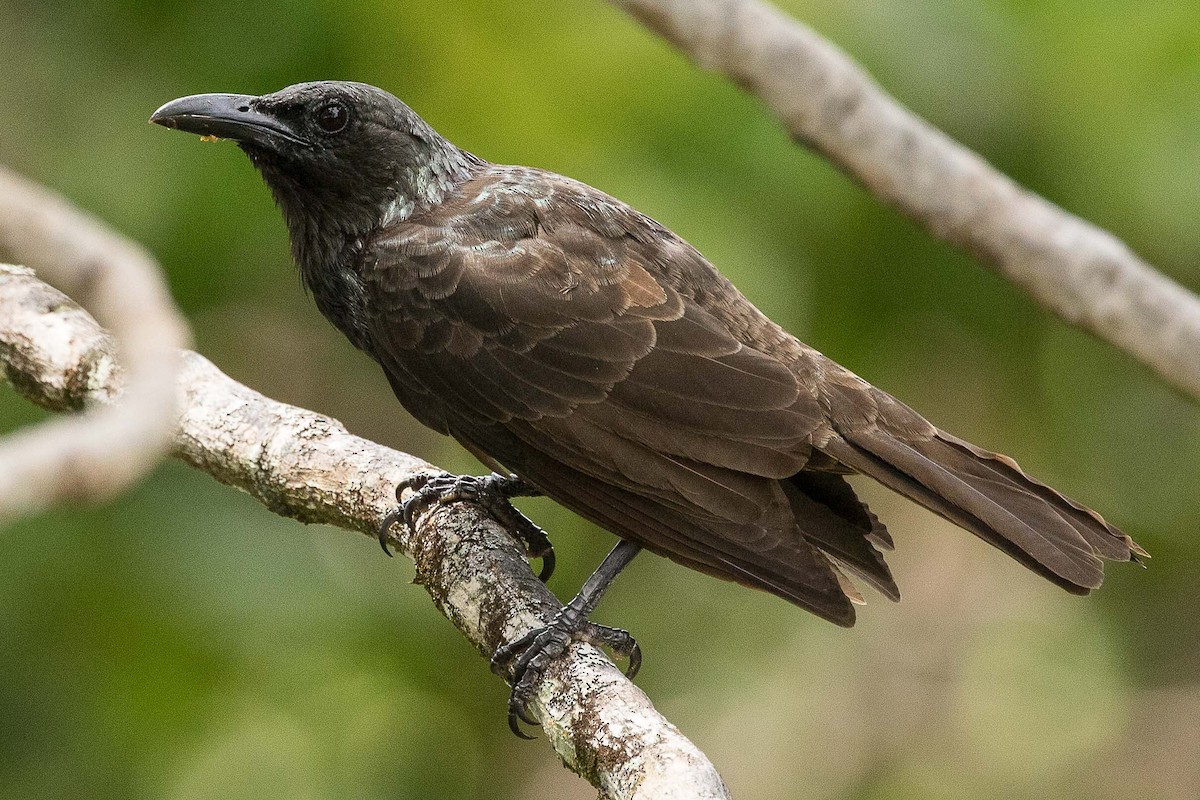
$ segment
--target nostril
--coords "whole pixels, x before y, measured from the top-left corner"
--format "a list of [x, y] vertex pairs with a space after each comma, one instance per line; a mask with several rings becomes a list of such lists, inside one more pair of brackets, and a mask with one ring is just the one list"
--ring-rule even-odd
[[248, 105], [242, 105], [237, 107], [238, 112], [247, 112], [250, 110]]

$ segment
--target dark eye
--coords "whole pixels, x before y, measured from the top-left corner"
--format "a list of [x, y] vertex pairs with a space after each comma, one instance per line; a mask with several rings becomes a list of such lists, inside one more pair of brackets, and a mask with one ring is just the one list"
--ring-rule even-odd
[[325, 132], [329, 134], [336, 134], [345, 129], [349, 121], [349, 112], [345, 105], [337, 101], [330, 101], [319, 107], [315, 113], [315, 120], [318, 126]]

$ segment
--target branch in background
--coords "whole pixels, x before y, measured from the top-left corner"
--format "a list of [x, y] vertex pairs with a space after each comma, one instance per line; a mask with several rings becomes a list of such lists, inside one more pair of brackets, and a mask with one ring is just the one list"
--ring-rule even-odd
[[[306, 410], [275, 402], [228, 378], [202, 356], [185, 351], [177, 384], [182, 412], [173, 445], [177, 457], [223, 482], [248, 492], [274, 512], [308, 522], [328, 523], [374, 536], [381, 518], [395, 506], [394, 487], [422, 472], [437, 470], [426, 462], [349, 434], [338, 422]], [[601, 789], [602, 797], [623, 800], [676, 797], [720, 799], [729, 797], [714, 767], [603, 654], [588, 644], [577, 643], [545, 672], [533, 709], [563, 763]], [[414, 532], [400, 525], [392, 527], [400, 549], [415, 561], [417, 582], [425, 586], [437, 606], [486, 658], [502, 643], [548, 621], [560, 604], [534, 576], [514, 539], [476, 507], [458, 504], [425, 514]], [[56, 411], [72, 410], [91, 402], [110, 405], [119, 394], [114, 338], [107, 335], [88, 314], [25, 268], [0, 265], [0, 367], [29, 400]]]
[[[23, 394], [42, 392], [56, 395], [55, 406], [81, 409], [86, 399], [102, 398], [107, 404], [81, 416], [59, 419], [5, 438], [0, 444], [0, 524], [66, 501], [92, 501], [110, 498], [137, 480], [159, 461], [169, 446], [175, 419], [175, 379], [179, 350], [190, 342], [187, 326], [175, 307], [153, 260], [138, 246], [116, 234], [55, 195], [0, 167], [0, 250], [39, 269], [46, 279], [80, 299], [113, 333], [116, 340], [103, 361], [94, 362], [73, 376], [92, 385], [90, 395], [77, 392], [82, 386], [56, 385], [38, 389], [22, 383], [22, 362], [8, 357], [19, 350], [0, 349], [6, 375]], [[72, 357], [71, 329], [61, 328], [44, 332], [62, 346], [55, 356]], [[114, 374], [124, 371], [124, 391], [116, 404]]]
[[795, 138], [812, 146], [882, 199], [912, 217], [936, 235], [976, 255], [1053, 312], [1132, 355], [1177, 389], [1200, 400], [1200, 298], [1153, 269], [1114, 236], [1024, 189], [894, 100], [851, 58], [810, 29], [760, 0], [611, 0], [683, 51], [702, 68], [720, 72], [765, 102]]

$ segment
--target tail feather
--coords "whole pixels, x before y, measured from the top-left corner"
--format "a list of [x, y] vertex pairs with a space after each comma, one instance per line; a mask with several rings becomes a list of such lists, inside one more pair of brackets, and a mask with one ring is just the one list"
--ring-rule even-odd
[[1150, 555], [1128, 536], [1109, 523], [1097, 512], [1075, 501], [1023, 472], [1015, 461], [1004, 455], [992, 453], [939, 430], [938, 438], [974, 457], [980, 467], [994, 472], [999, 480], [1018, 483], [1048, 503], [1052, 504], [1057, 512], [1070, 522], [1077, 532], [1105, 559], [1120, 561], [1136, 560]]
[[1104, 521], [1099, 515], [1027, 476], [1012, 459], [980, 449], [938, 430], [931, 437], [905, 441], [877, 429], [844, 432], [841, 437], [834, 437], [821, 449], [848, 466], [871, 477], [969, 531], [1071, 592], [1085, 595], [1103, 581], [1102, 558], [1127, 561], [1145, 553], [1125, 535]]
[[800, 533], [840, 567], [866, 582], [892, 601], [900, 601], [900, 592], [880, 551], [892, 549], [892, 540], [885, 527], [857, 496], [840, 474], [801, 472], [784, 483], [782, 487], [792, 507]]

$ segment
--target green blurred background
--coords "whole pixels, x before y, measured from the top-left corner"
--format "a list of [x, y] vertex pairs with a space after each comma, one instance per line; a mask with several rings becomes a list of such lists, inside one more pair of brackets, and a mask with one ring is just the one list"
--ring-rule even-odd
[[[906, 601], [897, 607], [873, 595], [855, 631], [840, 631], [776, 600], [646, 557], [619, 580], [597, 617], [633, 630], [648, 655], [638, 684], [717, 764], [736, 798], [1187, 798], [1200, 797], [1200, 509], [1200, 413], [1127, 357], [1056, 320], [990, 273], [878, 203], [821, 159], [794, 145], [760, 106], [720, 78], [702, 72], [601, 0], [486, 2], [19, 2], [0, 0], [0, 160], [62, 192], [154, 251], [195, 331], [197, 349], [234, 377], [269, 395], [337, 417], [354, 432], [462, 471], [478, 468], [454, 445], [421, 429], [401, 412], [380, 374], [323, 321], [299, 288], [279, 214], [246, 159], [229, 143], [211, 146], [145, 124], [159, 103], [196, 91], [267, 92], [301, 80], [344, 77], [389, 88], [457, 143], [494, 161], [538, 165], [584, 180], [634, 204], [691, 240], [769, 314], [806, 340], [962, 436], [1013, 455], [1035, 474], [1097, 508], [1153, 552], [1149, 570], [1114, 564], [1106, 587], [1091, 599], [1070, 598], [938, 519], [870, 485], [862, 488], [898, 540], [893, 565]], [[589, 798], [595, 791], [562, 768], [544, 743], [519, 743], [504, 727], [506, 688], [434, 608], [403, 560], [387, 560], [368, 538], [284, 520], [204, 475], [170, 462], [110, 507], [62, 510], [0, 532], [0, 798]], [[1111, 230], [1184, 285], [1200, 287], [1200, 17], [1194, 1], [789, 2], [782, 5], [853, 54], [902, 101], [1036, 191]], [[555, 536], [560, 566], [551, 588], [569, 597], [613, 541], [545, 501], [523, 504]], [[0, 386], [0, 432], [34, 422], [42, 415]]]

